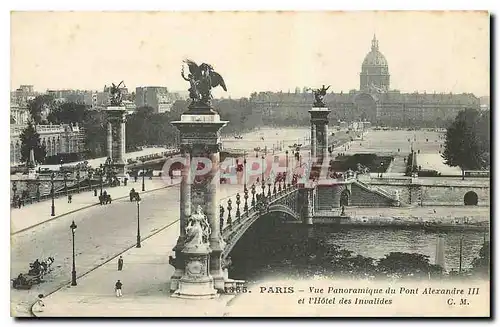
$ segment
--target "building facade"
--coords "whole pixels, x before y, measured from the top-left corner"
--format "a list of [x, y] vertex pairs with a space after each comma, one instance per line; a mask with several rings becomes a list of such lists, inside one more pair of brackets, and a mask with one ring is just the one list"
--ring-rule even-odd
[[[379, 49], [379, 43], [375, 36], [371, 42], [371, 50], [365, 57], [361, 66], [359, 90], [352, 90], [348, 92], [330, 93], [326, 95], [325, 102], [332, 111], [330, 115], [330, 122], [334, 124], [340, 121], [369, 121], [374, 124], [392, 126], [412, 127], [419, 126], [441, 126], [456, 117], [457, 113], [467, 108], [481, 109], [479, 98], [470, 93], [455, 94], [449, 93], [402, 93], [398, 90], [390, 90], [390, 77], [388, 61]], [[300, 122], [307, 121], [308, 111], [314, 101], [312, 93], [300, 92], [295, 93], [273, 92], [262, 92], [252, 94], [250, 100], [264, 116], [279, 115]]]
[[[45, 147], [47, 153], [46, 156], [54, 156], [63, 153], [77, 153], [85, 151], [83, 130], [76, 124], [46, 125], [36, 125], [36, 130], [40, 137], [41, 144]], [[16, 165], [21, 164], [21, 141], [20, 136], [26, 125], [10, 124], [10, 161], [11, 165]]]
[[144, 87], [137, 87], [135, 95], [135, 102], [136, 108], [145, 107], [149, 107], [153, 108], [155, 113], [161, 113], [170, 111], [174, 102], [181, 99], [179, 95], [175, 93], [169, 93], [167, 87], [153, 86], [148, 86]]
[[27, 124], [29, 117], [29, 112], [26, 106], [21, 106], [15, 103], [11, 103], [10, 108], [10, 123], [12, 124], [16, 124], [20, 125]]

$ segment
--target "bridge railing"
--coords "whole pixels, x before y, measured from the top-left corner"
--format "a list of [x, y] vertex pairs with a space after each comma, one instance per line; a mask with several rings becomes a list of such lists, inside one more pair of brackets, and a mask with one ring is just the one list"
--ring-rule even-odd
[[274, 184], [260, 185], [253, 184], [250, 189], [245, 187], [244, 191], [243, 202], [241, 195], [237, 192], [234, 203], [231, 197], [227, 202], [227, 207], [220, 206], [220, 228], [221, 234], [228, 234], [234, 229], [236, 229], [244, 223], [257, 212], [261, 212], [264, 213], [270, 205], [278, 199], [296, 190], [297, 188], [297, 184], [286, 184], [285, 181], [279, 181]]

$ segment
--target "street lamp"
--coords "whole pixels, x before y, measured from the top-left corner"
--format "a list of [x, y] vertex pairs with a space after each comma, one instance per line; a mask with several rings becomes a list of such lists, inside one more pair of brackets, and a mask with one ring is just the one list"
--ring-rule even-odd
[[78, 170], [76, 175], [77, 183], [77, 192], [80, 193], [80, 170]]
[[265, 196], [265, 189], [264, 172], [264, 158], [265, 158], [263, 154], [261, 158], [262, 160], [262, 165], [261, 172], [262, 170], [261, 177], [261, 183], [262, 191], [262, 195]]
[[289, 177], [288, 166], [289, 162], [288, 155], [288, 150], [285, 151], [286, 159], [286, 168], [284, 184], [284, 185], [286, 189], [287, 184], [286, 182]]
[[243, 173], [244, 181], [244, 190], [248, 189], [247, 188], [247, 183], [246, 168], [247, 170], [246, 166], [247, 162], [246, 157], [246, 151], [244, 151], [244, 157], [243, 166], [244, 172], [243, 170], [244, 175]]
[[87, 175], [88, 173], [89, 185], [89, 189], [91, 192], [92, 188], [92, 181], [93, 173], [92, 169], [89, 169]]
[[136, 248], [141, 248], [141, 244], [140, 229], [140, 202], [141, 200], [139, 195], [137, 195], [136, 204], [137, 202], [137, 239]]
[[52, 200], [51, 209], [51, 216], [55, 216], [55, 212], [54, 197], [54, 183], [55, 173], [52, 173], [51, 176], [51, 202]]
[[145, 160], [143, 159], [141, 160], [143, 164], [142, 175], [142, 190], [144, 193], [145, 189], [145, 169], [144, 164]]
[[37, 185], [37, 189], [36, 193], [37, 201], [40, 201], [40, 178], [38, 175], [36, 179], [37, 180], [36, 185]]
[[66, 172], [63, 176], [64, 180], [64, 185], [66, 196], [67, 198], [68, 194], [67, 179], [67, 175]]
[[12, 188], [13, 194], [13, 200], [15, 199], [17, 188], [17, 182], [15, 181], [14, 180]]
[[101, 163], [100, 165], [100, 169], [98, 170], [100, 179], [100, 196], [102, 196], [103, 192], [103, 172], [104, 174], [103, 168]]
[[76, 278], [75, 258], [75, 230], [77, 227], [77, 226], [73, 220], [72, 223], [70, 226], [71, 232], [72, 230], [72, 256], [73, 260], [72, 265], [72, 277], [71, 286], [75, 286], [77, 285]]

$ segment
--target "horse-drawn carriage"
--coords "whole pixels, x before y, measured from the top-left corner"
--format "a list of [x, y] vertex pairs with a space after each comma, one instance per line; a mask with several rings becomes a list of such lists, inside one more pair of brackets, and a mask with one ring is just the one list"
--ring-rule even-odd
[[103, 193], [103, 194], [99, 196], [99, 202], [101, 205], [110, 204], [112, 201], [112, 199], [110, 195], [108, 194]]
[[54, 257], [49, 257], [48, 259], [40, 263], [37, 258], [36, 262], [30, 263], [30, 268], [27, 274], [20, 273], [16, 278], [12, 279], [13, 288], [18, 289], [31, 289], [32, 286], [43, 282], [43, 276], [49, 272], [52, 264], [54, 261]]
[[141, 200], [140, 197], [139, 193], [137, 192], [133, 189], [132, 189], [129, 194], [130, 202], [135, 201], [139, 201]]

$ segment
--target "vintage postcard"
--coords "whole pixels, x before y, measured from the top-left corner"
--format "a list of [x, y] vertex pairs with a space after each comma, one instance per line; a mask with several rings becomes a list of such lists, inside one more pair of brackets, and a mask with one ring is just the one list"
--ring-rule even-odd
[[11, 12], [10, 159], [11, 316], [18, 317], [490, 317], [490, 18], [489, 12], [382, 12]]

